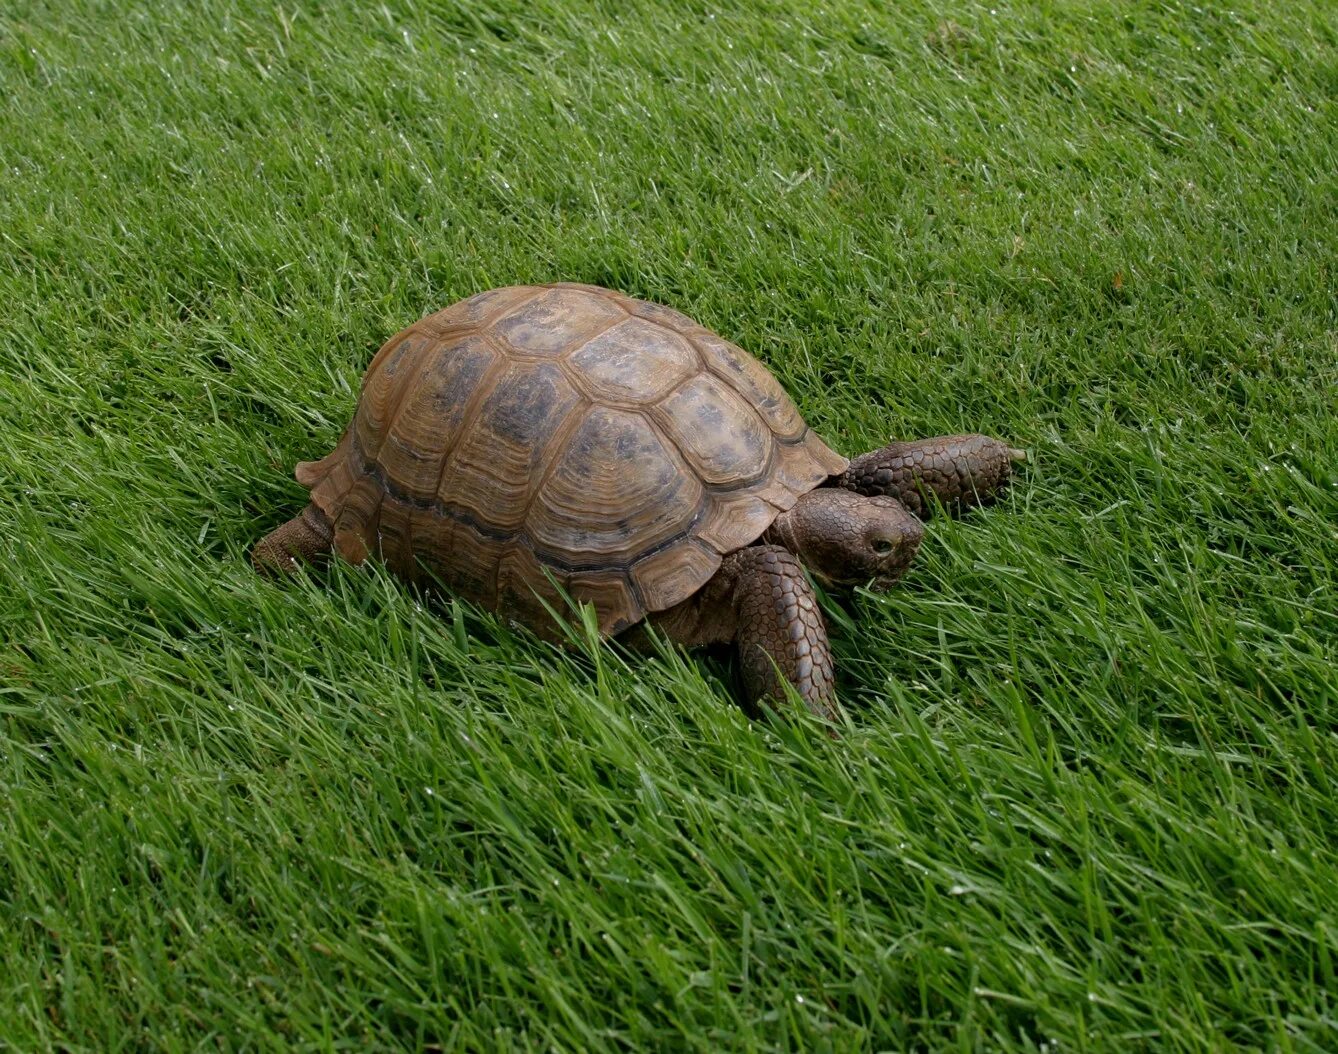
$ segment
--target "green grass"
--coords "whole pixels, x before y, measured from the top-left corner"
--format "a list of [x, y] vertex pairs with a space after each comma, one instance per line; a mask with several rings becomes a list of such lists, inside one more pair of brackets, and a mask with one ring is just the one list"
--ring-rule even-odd
[[[349, 1049], [1332, 1050], [1338, 1044], [1338, 15], [1331, 3], [872, 4], [536, 3], [118, 4], [19, 0], [0, 20], [0, 1049], [29, 1050]], [[383, 338], [422, 314], [493, 284], [559, 279], [600, 282], [686, 310], [770, 363], [818, 431], [849, 454], [907, 435], [984, 430], [1030, 448], [1034, 463], [1007, 501], [961, 521], [936, 520], [903, 588], [828, 605], [852, 728], [835, 743], [809, 723], [751, 723], [730, 703], [727, 666], [678, 651], [636, 662], [607, 647], [563, 653], [450, 600], [426, 605], [378, 570], [340, 567], [278, 587], [251, 574], [248, 545], [303, 504], [292, 463], [329, 450], [353, 410], [360, 373]]]

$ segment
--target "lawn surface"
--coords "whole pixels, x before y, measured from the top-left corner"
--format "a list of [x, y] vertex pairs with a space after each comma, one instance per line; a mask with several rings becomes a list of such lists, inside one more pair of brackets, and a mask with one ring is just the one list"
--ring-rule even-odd
[[[1338, 12], [1330, 2], [1011, 4], [410, 3], [19, 3], [0, 15], [0, 1048], [25, 1051], [246, 1049], [1293, 1050], [1338, 1050], [1338, 310]], [[351, 413], [361, 372], [382, 339], [421, 315], [490, 285], [561, 279], [595, 282], [677, 306], [765, 359], [829, 442], [851, 454], [892, 438], [977, 429], [1028, 447], [1034, 461], [1005, 502], [957, 522], [937, 519], [903, 587], [828, 605], [851, 728], [835, 742], [808, 721], [751, 723], [730, 703], [728, 665], [678, 651], [635, 662], [606, 647], [564, 654], [461, 604], [422, 602], [377, 569], [339, 566], [276, 586], [250, 572], [248, 546], [304, 503], [291, 466], [330, 449]]]

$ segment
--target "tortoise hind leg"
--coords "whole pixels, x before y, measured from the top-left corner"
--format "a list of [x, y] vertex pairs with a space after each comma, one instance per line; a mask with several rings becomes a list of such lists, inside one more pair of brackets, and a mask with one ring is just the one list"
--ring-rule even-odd
[[321, 561], [331, 551], [333, 534], [328, 519], [314, 504], [309, 504], [298, 516], [282, 525], [259, 541], [253, 549], [251, 557], [254, 569], [263, 574], [283, 574], [295, 570], [299, 561], [313, 563]]
[[896, 442], [853, 459], [846, 471], [834, 480], [838, 485], [867, 496], [885, 495], [897, 499], [918, 516], [925, 518], [931, 509], [925, 497], [932, 494], [949, 507], [961, 509], [990, 502], [1005, 488], [1011, 476], [1013, 463], [1026, 460], [1026, 453], [984, 435], [951, 435], [910, 442]]

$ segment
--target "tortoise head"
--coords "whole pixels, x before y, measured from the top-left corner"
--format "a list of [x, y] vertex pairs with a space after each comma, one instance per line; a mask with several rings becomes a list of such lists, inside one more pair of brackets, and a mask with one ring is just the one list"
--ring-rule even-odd
[[767, 541], [780, 544], [796, 554], [814, 576], [829, 585], [856, 585], [871, 583], [874, 589], [887, 589], [905, 573], [923, 536], [922, 523], [897, 500], [882, 496], [864, 496], [841, 488], [823, 487], [802, 495], [790, 510], [780, 515], [763, 538]]

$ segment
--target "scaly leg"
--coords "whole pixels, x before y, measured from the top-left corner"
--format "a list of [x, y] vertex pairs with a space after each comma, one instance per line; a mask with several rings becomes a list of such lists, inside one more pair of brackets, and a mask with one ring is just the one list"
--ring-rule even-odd
[[897, 499], [918, 516], [925, 518], [931, 510], [924, 497], [931, 492], [947, 506], [965, 508], [990, 502], [1005, 488], [1011, 476], [1013, 462], [1026, 461], [1026, 453], [984, 435], [951, 435], [910, 442], [897, 442], [853, 459], [845, 473], [835, 479], [838, 485], [865, 495], [885, 495]]
[[332, 544], [332, 531], [327, 518], [314, 504], [309, 504], [297, 517], [283, 524], [258, 542], [252, 552], [252, 564], [256, 571], [266, 574], [288, 573], [296, 569], [299, 561], [315, 563], [329, 554]]
[[780, 703], [786, 698], [782, 681], [789, 681], [811, 712], [830, 721], [839, 719], [832, 660], [827, 633], [817, 600], [797, 558], [782, 546], [760, 545], [742, 549], [727, 558], [720, 572], [734, 577], [735, 638], [747, 704], [764, 697]]

